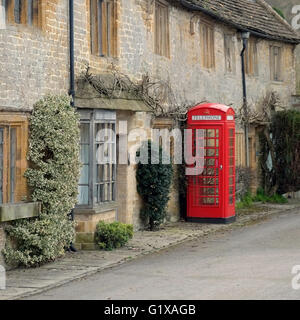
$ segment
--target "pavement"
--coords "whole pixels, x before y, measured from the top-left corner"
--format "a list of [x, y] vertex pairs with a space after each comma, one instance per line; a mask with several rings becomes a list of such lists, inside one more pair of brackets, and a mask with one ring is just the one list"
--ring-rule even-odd
[[[238, 214], [236, 223], [228, 225], [195, 224], [182, 222], [167, 224], [157, 232], [142, 231], [136, 232], [132, 240], [124, 247], [110, 252], [104, 251], [83, 251], [76, 253], [68, 253], [64, 257], [35, 269], [20, 269], [12, 270], [7, 272], [6, 290], [0, 290], [0, 300], [10, 300], [21, 299], [32, 296], [48, 298], [47, 293], [48, 290], [58, 290], [67, 286], [77, 285], [75, 280], [87, 281], [89, 277], [103, 274], [110, 271], [124, 263], [133, 260], [136, 264], [143, 260], [138, 258], [147, 256], [151, 259], [154, 253], [160, 252], [163, 255], [166, 250], [174, 247], [175, 252], [178, 246], [192, 243], [188, 240], [203, 241], [210, 236], [221, 236], [227, 233], [228, 231], [239, 230], [243, 227], [256, 224], [262, 221], [266, 227], [273, 217], [280, 217], [282, 214], [300, 217], [300, 202], [294, 202], [284, 205], [267, 205], [257, 204], [252, 208], [248, 210], [243, 210]], [[128, 263], [121, 267], [126, 269]], [[88, 298], [88, 294], [81, 297]], [[198, 253], [201, 258], [202, 251]], [[290, 225], [296, 225], [294, 221]], [[183, 253], [176, 253], [180, 256]], [[168, 298], [172, 299], [171, 294]]]

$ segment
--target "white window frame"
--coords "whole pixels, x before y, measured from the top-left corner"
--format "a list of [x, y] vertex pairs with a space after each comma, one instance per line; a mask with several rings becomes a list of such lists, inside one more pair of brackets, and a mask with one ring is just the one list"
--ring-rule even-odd
[[[88, 168], [88, 183], [79, 183], [79, 189], [81, 186], [88, 187], [88, 200], [84, 204], [80, 199], [80, 191], [78, 197], [78, 207], [88, 207], [90, 208], [103, 205], [104, 204], [115, 203], [116, 199], [116, 187], [117, 183], [116, 178], [117, 174], [116, 170], [117, 166], [116, 155], [116, 112], [112, 110], [79, 110], [81, 120], [81, 124], [89, 124], [89, 132], [88, 143], [85, 145], [89, 145], [88, 156], [84, 155], [89, 159]], [[104, 146], [109, 147], [107, 159], [99, 158], [99, 155], [103, 154]], [[97, 180], [99, 170], [102, 172], [102, 180]], [[104, 131], [99, 131], [100, 135], [97, 135], [97, 127]], [[101, 135], [105, 138], [101, 141]], [[95, 139], [100, 136], [99, 140]], [[106, 174], [106, 179], [103, 178]]]

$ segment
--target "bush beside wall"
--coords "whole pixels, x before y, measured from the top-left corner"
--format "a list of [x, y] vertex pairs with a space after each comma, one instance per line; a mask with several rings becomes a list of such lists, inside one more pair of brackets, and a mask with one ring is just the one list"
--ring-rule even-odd
[[107, 223], [102, 221], [97, 224], [95, 238], [96, 244], [102, 249], [106, 250], [110, 250], [124, 246], [133, 236], [133, 226], [128, 224], [124, 224], [119, 222]]
[[36, 266], [52, 260], [64, 254], [64, 249], [70, 245], [75, 235], [74, 224], [67, 216], [74, 207], [77, 200], [77, 186], [80, 172], [79, 149], [79, 117], [71, 106], [69, 96], [47, 96], [35, 104], [33, 113], [30, 120], [29, 159], [31, 163], [31, 167], [25, 174], [32, 192], [31, 199], [42, 203], [42, 211], [40, 217], [28, 220], [18, 220], [6, 228], [11, 244], [6, 246], [3, 252], [7, 263], [29, 267]]

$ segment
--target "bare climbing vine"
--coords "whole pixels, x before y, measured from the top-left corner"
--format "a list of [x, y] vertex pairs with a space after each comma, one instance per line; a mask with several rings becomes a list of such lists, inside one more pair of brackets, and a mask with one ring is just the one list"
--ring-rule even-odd
[[[264, 179], [264, 184], [267, 190], [266, 191], [271, 195], [275, 194], [280, 186], [276, 183], [272, 177], [278, 175], [279, 168], [277, 162], [274, 142], [272, 138], [272, 128], [273, 118], [276, 112], [284, 110], [281, 100], [277, 92], [273, 91], [268, 91], [266, 95], [253, 106], [249, 106], [248, 111], [248, 116], [246, 120], [245, 115], [243, 108], [239, 109], [237, 113], [237, 117], [239, 118], [242, 123], [247, 123], [256, 127], [258, 131], [260, 138], [261, 144], [265, 146], [262, 150], [260, 162], [263, 173]], [[272, 164], [272, 168], [269, 168], [267, 163], [270, 156]]]
[[98, 92], [100, 96], [110, 99], [116, 99], [124, 97], [124, 94], [144, 102], [152, 113], [157, 117], [170, 116], [180, 121], [186, 121], [188, 109], [196, 105], [195, 103], [179, 103], [179, 100], [175, 95], [171, 87], [169, 82], [159, 79], [153, 79], [147, 74], [143, 75], [140, 81], [134, 81], [130, 79], [130, 77], [122, 73], [113, 66], [112, 66], [110, 75], [111, 77], [111, 81], [107, 82], [103, 76], [92, 74], [90, 67], [88, 65], [85, 71], [81, 77], [86, 81]]
[[239, 108], [237, 111], [237, 118], [243, 123], [247, 123], [254, 126], [259, 127], [269, 127], [272, 121], [272, 116], [276, 110], [277, 111], [284, 110], [281, 100], [277, 92], [273, 91], [268, 91], [265, 96], [252, 106], [253, 105], [248, 105], [248, 113], [246, 119], [245, 113], [243, 107]]

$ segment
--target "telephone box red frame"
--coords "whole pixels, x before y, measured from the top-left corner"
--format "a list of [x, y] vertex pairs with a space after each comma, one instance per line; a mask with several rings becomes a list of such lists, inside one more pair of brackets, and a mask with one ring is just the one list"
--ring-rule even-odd
[[[195, 151], [197, 139], [199, 139], [198, 147], [202, 148], [202, 160], [204, 158], [203, 168], [194, 175], [187, 176], [188, 183], [187, 190], [187, 221], [193, 222], [212, 223], [230, 223], [235, 221], [235, 123], [234, 110], [230, 107], [224, 105], [211, 103], [209, 104], [201, 104], [189, 110], [187, 123], [188, 129], [192, 129], [193, 134], [192, 142], [193, 156], [197, 156]], [[187, 166], [187, 168], [196, 167], [194, 166]]]

